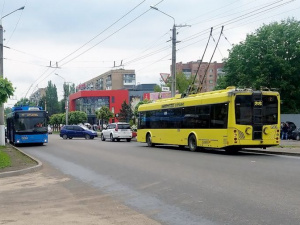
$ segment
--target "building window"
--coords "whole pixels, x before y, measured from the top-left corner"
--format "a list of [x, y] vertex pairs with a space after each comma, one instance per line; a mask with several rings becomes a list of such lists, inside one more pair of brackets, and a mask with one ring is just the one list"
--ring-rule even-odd
[[112, 84], [112, 82], [111, 75], [108, 75], [106, 79], [106, 90], [111, 90]]
[[209, 83], [212, 84], [213, 84], [213, 80], [209, 80]]
[[123, 85], [134, 85], [136, 84], [135, 79], [135, 74], [124, 74], [123, 77]]
[[213, 72], [213, 69], [209, 69], [209, 72]]
[[98, 78], [100, 79], [96, 81], [95, 89], [99, 90], [103, 90], [104, 89], [103, 84], [103, 78]]
[[115, 98], [116, 97], [112, 96], [112, 103], [115, 103]]
[[109, 97], [83, 97], [85, 98], [80, 98], [76, 100], [76, 111], [82, 111], [86, 113], [88, 114], [86, 115], [95, 115], [95, 111], [99, 109], [103, 106], [105, 106], [109, 107]]

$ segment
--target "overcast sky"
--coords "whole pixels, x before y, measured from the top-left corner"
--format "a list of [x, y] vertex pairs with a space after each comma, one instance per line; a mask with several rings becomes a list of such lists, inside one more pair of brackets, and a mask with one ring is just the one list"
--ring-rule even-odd
[[[15, 97], [18, 101], [22, 97], [28, 97], [39, 88], [46, 87], [49, 79], [57, 86], [59, 100], [63, 97], [62, 86], [64, 81], [79, 84], [95, 77], [109, 70], [119, 68], [136, 70], [136, 78], [138, 83], [159, 83], [161, 73], [169, 73], [171, 62], [171, 30], [175, 21], [177, 28], [177, 62], [185, 62], [200, 60], [208, 40], [211, 27], [213, 27], [213, 39], [209, 43], [204, 61], [210, 60], [221, 30], [221, 26], [225, 27], [212, 61], [221, 62], [223, 58], [228, 56], [228, 50], [231, 46], [245, 40], [246, 35], [253, 32], [262, 25], [292, 17], [299, 20], [300, 10], [300, 0], [218, 0], [212, 1], [202, 0], [73, 0], [0, 0], [0, 6], [4, 31], [4, 77], [8, 78], [16, 88]], [[10, 15], [5, 15], [25, 5], [25, 10], [17, 11]], [[155, 6], [169, 16], [150, 8], [150, 6]], [[17, 101], [11, 100], [5, 106], [11, 106]], [[57, 64], [59, 68], [53, 68]], [[122, 67], [114, 67], [121, 65], [122, 61]]]

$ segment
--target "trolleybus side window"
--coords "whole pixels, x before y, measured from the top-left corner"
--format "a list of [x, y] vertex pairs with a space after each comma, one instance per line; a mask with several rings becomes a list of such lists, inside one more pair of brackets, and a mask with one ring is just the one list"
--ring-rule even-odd
[[236, 124], [252, 125], [252, 96], [250, 95], [237, 95], [235, 101], [235, 108]]
[[213, 104], [215, 105], [211, 105], [211, 117], [210, 128], [227, 128], [228, 108], [228, 104]]
[[184, 107], [186, 108], [182, 108], [182, 112], [183, 118], [182, 128], [194, 128], [196, 124], [196, 122], [198, 115], [196, 115], [195, 107]]
[[263, 124], [277, 124], [278, 122], [278, 101], [276, 96], [263, 96]]

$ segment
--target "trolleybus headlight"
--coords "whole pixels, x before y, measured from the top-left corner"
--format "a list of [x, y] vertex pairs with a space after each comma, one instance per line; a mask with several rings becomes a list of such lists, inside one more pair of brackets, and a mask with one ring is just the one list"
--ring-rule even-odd
[[251, 133], [251, 127], [247, 127], [245, 130], [245, 133], [248, 135], [252, 134]]

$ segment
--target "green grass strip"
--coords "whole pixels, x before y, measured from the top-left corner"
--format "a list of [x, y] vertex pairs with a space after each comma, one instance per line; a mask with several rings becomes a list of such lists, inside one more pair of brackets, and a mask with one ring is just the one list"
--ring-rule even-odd
[[8, 154], [2, 151], [3, 147], [0, 147], [0, 169], [10, 166], [11, 166], [11, 163], [10, 158]]

